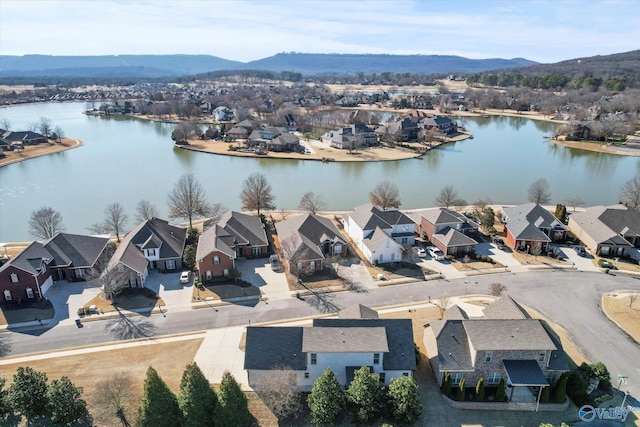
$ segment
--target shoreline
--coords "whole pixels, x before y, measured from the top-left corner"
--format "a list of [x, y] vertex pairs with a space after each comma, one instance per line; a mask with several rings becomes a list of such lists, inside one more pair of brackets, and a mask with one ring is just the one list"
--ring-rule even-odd
[[[31, 159], [53, 154], [59, 153], [83, 146], [85, 144], [82, 140], [74, 138], [62, 138], [62, 142], [47, 146], [41, 146], [44, 144], [40, 144], [37, 146], [27, 146], [30, 148], [23, 150], [21, 155], [14, 154], [13, 152], [4, 152], [6, 157], [0, 158], [0, 167], [2, 167], [17, 163]], [[69, 143], [73, 143], [73, 145], [64, 145]]]
[[636, 157], [640, 157], [640, 150], [631, 151], [632, 149], [625, 150], [617, 149], [612, 146], [608, 146], [599, 142], [569, 141], [552, 138], [548, 138], [550, 142], [567, 147], [582, 150], [608, 154], [621, 155]]

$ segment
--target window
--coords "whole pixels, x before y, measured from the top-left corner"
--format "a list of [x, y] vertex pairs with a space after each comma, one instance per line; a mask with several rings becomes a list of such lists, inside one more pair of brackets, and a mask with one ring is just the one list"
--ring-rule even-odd
[[176, 267], [176, 265], [175, 260], [167, 260], [166, 263], [166, 269], [171, 270], [175, 269]]
[[552, 371], [547, 371], [545, 375], [545, 378], [548, 384], [551, 384], [552, 381], [554, 376], [554, 372]]
[[302, 262], [297, 262], [296, 266], [297, 270], [298, 271], [302, 271]]
[[135, 277], [131, 277], [129, 280], [129, 283], [130, 287], [135, 287], [137, 286], [137, 282]]
[[381, 383], [385, 383], [386, 377], [386, 373], [382, 372], [380, 373], [379, 374], [379, 379]]
[[316, 265], [315, 261], [310, 261], [310, 269], [315, 270], [316, 266]]
[[390, 257], [391, 261], [393, 261], [395, 260], [395, 253], [391, 253], [391, 259]]
[[76, 268], [75, 273], [76, 278], [80, 279], [84, 278], [85, 274], [85, 270], [83, 269], [77, 269]]
[[207, 280], [211, 280], [212, 278], [212, 272], [210, 271], [206, 271], [205, 274], [205, 276]]
[[333, 248], [333, 253], [336, 254], [341, 254], [342, 252], [342, 245], [340, 244], [335, 244]]
[[228, 275], [229, 277], [229, 270], [225, 268], [223, 271], [223, 276], [227, 277]]
[[544, 362], [546, 358], [546, 352], [540, 352], [538, 358], [538, 362]]
[[11, 276], [11, 280], [13, 283], [17, 283], [19, 281], [18, 276], [16, 273], [12, 273]]
[[486, 351], [485, 354], [485, 363], [491, 363], [492, 359], [492, 351]]
[[310, 364], [312, 365], [316, 365], [317, 363], [317, 354], [315, 353], [310, 353]]
[[213, 259], [213, 264], [216, 265], [220, 264], [220, 260], [219, 256], [214, 256]]
[[122, 272], [120, 273], [124, 272], [124, 268], [123, 264], [119, 263], [117, 269], [118, 267], [118, 272]]
[[402, 376], [407, 377], [409, 376], [409, 373], [408, 372], [404, 372], [403, 371]]
[[34, 294], [32, 288], [28, 287], [30, 288], [26, 288], [26, 293], [28, 298], [32, 299], [34, 298]]
[[408, 238], [406, 237], [402, 237], [401, 240], [401, 244], [403, 245], [407, 245], [408, 243]]
[[304, 378], [307, 379], [309, 378], [309, 372], [305, 372], [304, 374]]
[[380, 354], [378, 353], [374, 353], [373, 356], [373, 364], [379, 364], [380, 362]]
[[255, 256], [257, 256], [261, 254], [261, 248], [257, 247], [253, 247], [252, 250], [252, 254]]
[[500, 381], [501, 377], [501, 373], [499, 372], [490, 372], [488, 377], [487, 379], [487, 383], [490, 384], [498, 384]]
[[12, 300], [12, 296], [10, 290], [4, 290], [4, 297], [6, 301], [10, 301]]
[[460, 382], [463, 377], [463, 373], [459, 372], [452, 372], [451, 375], [452, 384], [455, 385], [459, 384]]

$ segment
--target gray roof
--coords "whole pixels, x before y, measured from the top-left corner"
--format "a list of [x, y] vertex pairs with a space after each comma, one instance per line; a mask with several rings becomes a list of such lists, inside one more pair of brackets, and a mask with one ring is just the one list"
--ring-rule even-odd
[[59, 233], [47, 241], [44, 245], [53, 256], [55, 266], [69, 266], [73, 268], [89, 268], [93, 267], [109, 242], [109, 238], [63, 233]]
[[395, 241], [379, 227], [376, 227], [373, 233], [368, 238], [364, 238], [362, 242], [368, 248], [372, 251], [375, 251], [388, 241], [394, 245], [400, 245]]
[[413, 220], [399, 210], [393, 208], [384, 210], [380, 207], [369, 204], [365, 204], [355, 208], [353, 212], [347, 215], [347, 217], [351, 217], [358, 226], [363, 230], [373, 231], [377, 227], [384, 229], [388, 229], [395, 225], [413, 225], [415, 224]]
[[519, 304], [514, 301], [510, 296], [506, 295], [499, 298], [483, 310], [484, 319], [526, 319], [530, 317]]
[[221, 252], [233, 258], [236, 256], [235, 248], [239, 245], [247, 245], [251, 247], [269, 246], [265, 230], [259, 217], [234, 211], [228, 211], [219, 218], [216, 224], [211, 227], [206, 229], [199, 238], [196, 258], [201, 259], [216, 251]]
[[33, 275], [37, 275], [44, 259], [48, 260], [47, 263], [52, 260], [52, 255], [40, 242], [33, 242], [21, 252], [12, 258], [2, 266], [0, 268], [0, 272], [12, 266], [27, 272]]
[[375, 319], [379, 318], [377, 311], [361, 304], [355, 304], [349, 306], [344, 309], [340, 310], [338, 314], [340, 319]]
[[463, 320], [448, 320], [439, 324], [431, 323], [434, 327], [434, 334], [437, 340], [439, 369], [441, 371], [448, 371], [473, 370], [473, 364], [470, 353], [469, 342], [463, 322]]
[[586, 209], [584, 212], [576, 212], [571, 215], [571, 220], [575, 222], [582, 230], [586, 234], [599, 244], [631, 247], [632, 246], [621, 234], [630, 237], [635, 237], [640, 235], [640, 212], [622, 205], [606, 206], [597, 206]]
[[548, 383], [538, 364], [535, 360], [512, 360], [504, 359], [503, 364], [506, 372], [511, 382], [515, 386], [548, 386]]
[[557, 348], [538, 319], [519, 319], [515, 320], [499, 319], [475, 319], [462, 321], [472, 347], [477, 350], [556, 350]]
[[553, 214], [543, 207], [534, 203], [502, 208], [506, 221], [506, 226], [514, 237], [518, 240], [528, 240], [550, 242], [549, 238], [541, 229], [550, 229], [566, 231], [567, 229]]
[[215, 224], [200, 235], [198, 239], [198, 245], [196, 255], [196, 260], [201, 260], [208, 256], [214, 252], [220, 252], [225, 254], [232, 258], [236, 257], [234, 237], [218, 224]]
[[467, 319], [469, 318], [465, 311], [458, 306], [457, 304], [454, 304], [448, 308], [444, 311], [444, 318], [448, 320], [460, 320]]
[[244, 369], [269, 370], [279, 366], [287, 366], [295, 370], [306, 370], [306, 355], [302, 352], [303, 330], [309, 328], [297, 327], [247, 327], [246, 332], [246, 341], [245, 350]]
[[443, 243], [446, 247], [467, 246], [474, 246], [478, 243], [475, 240], [451, 227], [446, 227], [439, 232], [433, 234], [433, 238]]
[[326, 328], [331, 327], [337, 328], [358, 327], [385, 328], [389, 351], [384, 355], [383, 362], [383, 366], [385, 370], [416, 370], [415, 353], [412, 324], [411, 319], [313, 319], [313, 326]]
[[466, 223], [471, 221], [463, 215], [453, 210], [446, 208], [436, 208], [432, 209], [428, 209], [419, 211], [420, 215], [426, 219], [429, 223], [436, 225], [445, 224], [449, 224]]
[[387, 341], [386, 331], [384, 327], [321, 327], [316, 326], [309, 328], [304, 328], [302, 347], [302, 352], [325, 353], [356, 353], [360, 352], [382, 353], [386, 353], [389, 349]]
[[333, 243], [340, 243], [346, 246], [346, 242], [342, 235], [333, 222], [329, 219], [318, 215], [310, 214], [307, 214], [298, 216], [276, 223], [276, 228], [281, 245], [287, 241], [291, 242], [296, 245], [294, 249], [293, 259], [304, 260], [325, 259], [324, 255], [322, 251], [322, 245], [324, 241], [328, 240]]

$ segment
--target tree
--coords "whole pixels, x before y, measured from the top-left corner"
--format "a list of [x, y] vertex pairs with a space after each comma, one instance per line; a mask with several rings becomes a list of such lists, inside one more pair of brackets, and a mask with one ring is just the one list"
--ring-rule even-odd
[[117, 202], [114, 202], [107, 205], [104, 212], [105, 218], [104, 223], [110, 232], [114, 233], [116, 237], [118, 242], [120, 242], [120, 234], [123, 230], [128, 218], [121, 204]]
[[123, 372], [118, 372], [104, 380], [97, 382], [93, 396], [92, 405], [95, 409], [95, 414], [105, 425], [112, 425], [115, 418], [124, 426], [130, 425], [127, 419], [127, 414], [130, 409], [130, 404], [133, 399], [133, 382], [131, 376]]
[[159, 376], [156, 370], [149, 366], [145, 380], [143, 394], [139, 408], [137, 424], [138, 427], [173, 427], [182, 425], [183, 419], [176, 396]]
[[540, 403], [548, 403], [550, 398], [550, 393], [551, 389], [549, 386], [545, 386], [542, 390], [541, 392], [540, 399]]
[[384, 210], [388, 208], [398, 208], [401, 204], [398, 187], [390, 181], [384, 181], [375, 186], [369, 194], [370, 200], [372, 204], [378, 206]]
[[41, 117], [37, 125], [37, 127], [40, 133], [44, 136], [48, 138], [51, 134], [52, 132], [52, 124], [50, 119], [46, 117]]
[[189, 228], [193, 228], [192, 221], [194, 217], [203, 217], [209, 215], [213, 209], [208, 204], [206, 200], [206, 194], [200, 183], [195, 179], [193, 174], [183, 174], [177, 182], [168, 197], [169, 213], [169, 218], [186, 218], [189, 222]]
[[297, 389], [296, 373], [290, 368], [286, 366], [276, 366], [264, 375], [259, 384], [254, 387], [256, 392], [264, 403], [278, 419], [286, 418], [290, 415], [298, 413], [301, 407], [301, 396]]
[[368, 423], [376, 417], [380, 412], [384, 397], [384, 388], [380, 381], [378, 374], [370, 372], [368, 367], [364, 366], [355, 371], [354, 379], [349, 386], [346, 392], [347, 400], [354, 410], [356, 421], [363, 424]]
[[529, 187], [528, 192], [528, 199], [530, 202], [542, 205], [547, 204], [551, 201], [551, 195], [549, 191], [549, 185], [546, 179], [542, 178], [537, 180]]
[[505, 386], [505, 382], [503, 378], [500, 381], [496, 390], [495, 400], [498, 402], [503, 402], [505, 399], [506, 395]]
[[228, 371], [224, 371], [218, 394], [221, 407], [221, 416], [216, 420], [216, 424], [223, 427], [229, 427], [248, 426], [250, 419], [250, 414], [248, 408], [248, 401], [246, 396], [232, 375]]
[[492, 296], [497, 297], [501, 296], [503, 293], [507, 291], [507, 286], [501, 283], [494, 283], [490, 284], [489, 289], [490, 287], [490, 293]]
[[393, 378], [390, 383], [388, 393], [389, 403], [392, 415], [399, 423], [410, 425], [416, 421], [422, 412], [423, 407], [420, 401], [420, 396], [416, 382], [412, 377], [403, 376], [401, 377]]
[[584, 200], [578, 196], [574, 197], [571, 197], [566, 200], [566, 205], [572, 207], [572, 211], [576, 212], [575, 211], [576, 208], [584, 206], [585, 204]]
[[459, 401], [464, 401], [465, 399], [465, 395], [466, 391], [465, 386], [465, 380], [463, 377], [458, 384], [458, 388], [456, 394], [456, 400]]
[[622, 188], [621, 195], [621, 201], [628, 206], [639, 211], [640, 207], [640, 175], [636, 175], [634, 178], [624, 184]]
[[264, 175], [260, 173], [253, 173], [243, 181], [243, 188], [241, 193], [242, 209], [245, 210], [256, 210], [258, 215], [260, 215], [261, 210], [271, 210], [275, 209], [274, 198], [271, 187]]
[[31, 419], [47, 415], [47, 405], [48, 401], [47, 396], [47, 377], [45, 373], [39, 372], [29, 367], [19, 367], [13, 377], [13, 382], [8, 391], [9, 400], [11, 401], [14, 409], [28, 419]]
[[568, 372], [563, 372], [559, 378], [556, 384], [554, 391], [554, 401], [557, 403], [563, 403], [566, 398], [566, 391], [568, 376]]
[[557, 204], [556, 207], [555, 214], [554, 214], [557, 219], [566, 224], [568, 220], [567, 217], [567, 213], [566, 206], [562, 204]]
[[82, 387], [76, 387], [68, 377], [64, 376], [59, 380], [53, 380], [49, 386], [47, 392], [49, 417], [55, 425], [69, 425], [80, 421], [88, 416], [86, 401], [81, 398], [83, 391]]
[[442, 319], [444, 315], [444, 313], [448, 307], [450, 303], [449, 297], [447, 296], [443, 296], [434, 301], [433, 304], [439, 309], [440, 313], [440, 318]]
[[8, 389], [5, 389], [6, 381], [5, 377], [0, 377], [0, 420], [4, 420], [9, 416], [13, 414], [13, 409], [11, 403], [9, 399], [9, 394]]
[[196, 253], [195, 249], [193, 245], [186, 245], [184, 250], [182, 259], [183, 261], [184, 266], [191, 270], [194, 268], [196, 259]]
[[480, 377], [477, 382], [475, 392], [476, 390], [476, 400], [479, 401], [483, 401], [484, 399], [485, 389], [484, 378]]
[[448, 208], [452, 206], [462, 206], [466, 204], [466, 200], [459, 198], [458, 193], [453, 186], [445, 186], [440, 192], [436, 198], [436, 205], [443, 207]]
[[62, 221], [62, 215], [57, 211], [50, 207], [43, 207], [32, 212], [28, 222], [29, 233], [35, 238], [41, 240], [46, 240], [51, 238], [64, 229]]
[[441, 390], [442, 388], [442, 392], [445, 396], [450, 397], [452, 386], [452, 380], [450, 372], [446, 371], [444, 374], [442, 385]]
[[308, 192], [303, 195], [300, 201], [299, 205], [299, 209], [315, 214], [319, 211], [326, 210], [327, 204], [323, 201], [321, 196], [319, 195], [316, 196], [313, 192]]
[[315, 381], [308, 399], [308, 405], [311, 412], [312, 423], [319, 425], [331, 425], [343, 409], [346, 401], [345, 395], [333, 371], [328, 367]]
[[56, 126], [54, 132], [55, 138], [59, 141], [57, 142], [61, 142], [61, 139], [65, 137], [65, 135], [64, 131], [60, 126]]
[[141, 223], [158, 216], [158, 211], [155, 205], [150, 202], [146, 200], [141, 200], [136, 206], [136, 216], [135, 218], [137, 223]]
[[188, 365], [183, 373], [178, 396], [178, 403], [184, 417], [184, 427], [205, 427], [214, 425], [218, 410], [218, 399], [214, 390], [196, 363], [194, 362]]
[[480, 225], [487, 235], [492, 235], [496, 233], [495, 226], [495, 214], [494, 209], [488, 206], [484, 208], [479, 212], [479, 217]]
[[13, 129], [12, 128], [12, 125], [10, 120], [7, 118], [5, 117], [0, 119], [0, 129], [9, 130]]

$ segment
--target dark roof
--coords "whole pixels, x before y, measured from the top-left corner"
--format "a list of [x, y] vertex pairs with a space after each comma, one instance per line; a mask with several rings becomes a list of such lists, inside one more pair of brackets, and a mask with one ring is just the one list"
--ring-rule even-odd
[[576, 212], [571, 215], [570, 223], [574, 223], [578, 225], [585, 234], [589, 236], [598, 244], [632, 247], [631, 243], [619, 234], [623, 234], [627, 237], [636, 236], [640, 234], [640, 213], [623, 205], [614, 205], [609, 207], [599, 206], [591, 207], [582, 212]]
[[505, 370], [512, 385], [517, 386], [547, 386], [549, 385], [537, 362], [534, 360], [503, 360], [503, 363]]
[[416, 370], [415, 352], [411, 319], [313, 319], [313, 326], [326, 328], [329, 327], [341, 328], [354, 327], [374, 327], [372, 328], [385, 327], [389, 352], [384, 354], [383, 361], [383, 366], [385, 370]]
[[323, 327], [315, 326], [310, 328], [304, 328], [303, 335], [302, 351], [307, 353], [385, 353], [389, 351], [385, 327], [356, 327], [352, 326], [344, 327]]
[[145, 245], [148, 247], [156, 247], [160, 249], [159, 259], [164, 259], [181, 258], [183, 252], [186, 239], [187, 229], [168, 224], [168, 221], [157, 218], [152, 218], [137, 226], [123, 239], [123, 243], [128, 237], [130, 242], [140, 248], [144, 246], [151, 238], [155, 245]]
[[88, 268], [93, 267], [109, 242], [109, 238], [63, 233], [58, 234], [43, 244], [46, 248], [53, 256], [54, 261], [52, 265], [59, 266], [70, 266], [76, 268]]
[[515, 320], [503, 319], [471, 319], [462, 321], [467, 335], [471, 344], [475, 350], [556, 350], [557, 348], [538, 319], [519, 319]]
[[379, 318], [377, 311], [370, 308], [361, 304], [355, 304], [349, 306], [342, 310], [340, 310], [338, 314], [340, 319], [375, 319]]
[[304, 260], [325, 259], [321, 247], [324, 241], [328, 240], [335, 243], [347, 244], [342, 235], [333, 222], [329, 219], [318, 215], [310, 214], [305, 214], [282, 221], [276, 224], [276, 227], [281, 244], [286, 244], [285, 242], [289, 241], [296, 245], [292, 259]]
[[439, 232], [433, 234], [433, 238], [443, 243], [448, 248], [460, 246], [474, 246], [478, 243], [475, 240], [451, 227], [446, 227]]
[[247, 327], [246, 334], [244, 369], [261, 370], [269, 370], [279, 366], [287, 366], [295, 370], [302, 370], [306, 369], [306, 354], [302, 352], [303, 331], [304, 327]]
[[52, 255], [40, 242], [33, 242], [21, 252], [12, 258], [2, 266], [0, 268], [0, 272], [12, 266], [27, 272], [33, 275], [37, 275], [44, 259], [48, 264], [52, 259]]
[[506, 218], [506, 226], [514, 237], [518, 240], [528, 240], [550, 242], [549, 237], [539, 229], [551, 229], [555, 230], [566, 231], [567, 229], [553, 214], [543, 207], [534, 203], [527, 204], [503, 208], [504, 214]]
[[382, 229], [387, 229], [392, 227], [395, 225], [415, 225], [414, 221], [398, 209], [392, 208], [384, 210], [377, 206], [370, 204], [366, 204], [357, 207], [347, 216], [352, 218], [357, 225], [363, 230], [367, 230], [371, 231], [378, 227]]
[[262, 222], [258, 216], [253, 215], [249, 215], [234, 211], [230, 211], [221, 216], [217, 223], [236, 238], [238, 242], [242, 242], [250, 246], [267, 246], [268, 242], [265, 230]]
[[484, 319], [526, 319], [530, 317], [526, 311], [508, 295], [499, 298], [483, 310]]
[[463, 320], [446, 320], [442, 325], [438, 325], [439, 332], [434, 327], [434, 333], [437, 341], [439, 369], [441, 371], [457, 371], [464, 370], [468, 371], [473, 370], [473, 362], [471, 358], [468, 338], [463, 324]]

